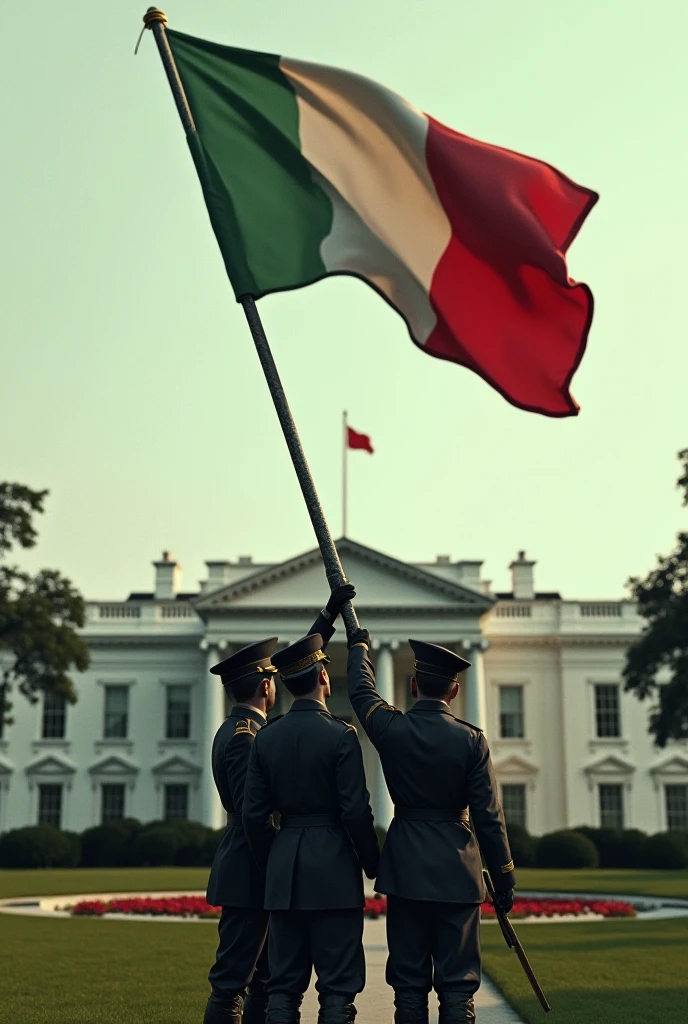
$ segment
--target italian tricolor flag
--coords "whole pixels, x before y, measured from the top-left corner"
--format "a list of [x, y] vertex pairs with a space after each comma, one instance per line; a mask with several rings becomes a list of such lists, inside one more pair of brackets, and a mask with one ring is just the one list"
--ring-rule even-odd
[[591, 290], [568, 279], [565, 252], [598, 197], [545, 163], [475, 140], [447, 128], [384, 87], [355, 73], [269, 54], [222, 46], [171, 31], [167, 34], [198, 131], [188, 138], [214, 228], [236, 296], [255, 296], [300, 287], [334, 274], [357, 275], [380, 293], [404, 318], [413, 341], [428, 353], [472, 368], [516, 406], [555, 417], [578, 412], [568, 386], [584, 352], [593, 309]]

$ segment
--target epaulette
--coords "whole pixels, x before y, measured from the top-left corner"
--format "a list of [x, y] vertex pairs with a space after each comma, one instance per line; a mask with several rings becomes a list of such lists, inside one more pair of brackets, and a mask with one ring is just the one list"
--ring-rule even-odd
[[483, 733], [483, 730], [479, 727], [471, 723], [464, 720], [459, 719], [454, 716], [456, 721], [470, 728], [479, 733]]
[[258, 730], [254, 731], [251, 726], [254, 724], [251, 719], [247, 717], [246, 719], [237, 719], [233, 736], [242, 735], [249, 735], [253, 737], [255, 736]]
[[403, 714], [400, 710], [394, 706], [389, 704], [381, 698], [368, 709], [365, 720], [367, 722], [372, 713], [380, 708], [398, 714]]
[[352, 724], [338, 717], [333, 715], [330, 713], [332, 718], [337, 721], [344, 725], [349, 729], [351, 729], [355, 732], [357, 732], [356, 727]]
[[267, 721], [265, 727], [269, 726], [277, 721], [278, 721], [284, 717], [284, 714], [280, 714], [272, 718]]

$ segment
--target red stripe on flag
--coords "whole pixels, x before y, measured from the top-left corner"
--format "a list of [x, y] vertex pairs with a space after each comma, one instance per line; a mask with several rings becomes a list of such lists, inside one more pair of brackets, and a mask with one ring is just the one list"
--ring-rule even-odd
[[371, 440], [369, 436], [358, 432], [347, 426], [347, 443], [349, 449], [364, 450], [373, 455], [374, 451]]
[[439, 321], [423, 347], [433, 355], [465, 365], [475, 371], [517, 407], [551, 416], [575, 415], [579, 409], [569, 392], [570, 383], [583, 355], [592, 318], [593, 298], [587, 286], [568, 279], [565, 253], [598, 197], [596, 193], [578, 186], [548, 164], [461, 135], [430, 118], [425, 157], [440, 200], [450, 221], [453, 235], [434, 273], [429, 297]]

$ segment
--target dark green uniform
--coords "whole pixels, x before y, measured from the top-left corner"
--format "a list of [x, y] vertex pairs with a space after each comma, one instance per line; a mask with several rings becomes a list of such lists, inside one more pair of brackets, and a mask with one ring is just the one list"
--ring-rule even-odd
[[482, 731], [456, 718], [445, 701], [420, 700], [405, 714], [385, 703], [375, 688], [374, 670], [365, 644], [352, 647], [348, 660], [349, 697], [355, 712], [379, 754], [395, 812], [384, 846], [375, 888], [388, 896], [387, 928], [389, 951], [386, 980], [395, 990], [398, 1022], [427, 1020], [427, 994], [434, 985], [440, 999], [440, 1021], [474, 1021], [472, 998], [480, 983], [479, 907], [484, 898], [480, 849], [498, 891], [514, 887], [513, 867], [487, 743]]
[[[268, 1021], [272, 1024], [298, 1021], [298, 1010], [314, 966], [321, 1007], [320, 1021], [330, 1024], [354, 1019], [353, 997], [365, 987], [365, 965], [362, 941], [364, 896], [361, 869], [374, 878], [378, 866], [379, 852], [365, 779], [362, 755], [355, 728], [331, 716], [323, 702], [298, 698], [288, 713], [256, 737], [251, 754], [246, 782], [243, 817], [247, 839], [260, 866], [267, 869], [265, 906], [271, 913], [269, 948], [271, 975], [269, 985]], [[282, 815], [277, 836], [265, 824], [275, 810]]]

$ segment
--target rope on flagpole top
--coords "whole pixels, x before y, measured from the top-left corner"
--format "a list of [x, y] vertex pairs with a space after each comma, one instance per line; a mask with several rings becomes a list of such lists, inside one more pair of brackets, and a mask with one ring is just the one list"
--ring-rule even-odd
[[[328, 582], [331, 590], [347, 581], [334, 543], [332, 539], [306, 458], [253, 296], [243, 295], [239, 297], [263, 370], [264, 374], [292, 461], [321, 553]], [[183, 127], [187, 135], [195, 134], [196, 127], [165, 31], [166, 15], [158, 9], [151, 6], [143, 17], [144, 29], [149, 28], [153, 33]], [[348, 636], [360, 627], [352, 602], [347, 602], [341, 613]]]

